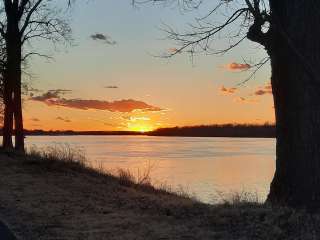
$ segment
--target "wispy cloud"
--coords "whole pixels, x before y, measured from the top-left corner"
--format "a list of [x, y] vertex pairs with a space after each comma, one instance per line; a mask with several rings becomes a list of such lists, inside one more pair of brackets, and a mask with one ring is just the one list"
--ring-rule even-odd
[[109, 35], [101, 33], [95, 33], [90, 36], [91, 39], [95, 41], [100, 41], [106, 44], [113, 45], [117, 44], [118, 43], [109, 36]]
[[34, 122], [40, 122], [40, 119], [36, 118], [31, 118], [30, 120]]
[[59, 117], [56, 118], [56, 120], [62, 121], [68, 123], [73, 122], [69, 119], [65, 118], [59, 116]]
[[174, 54], [181, 53], [181, 50], [180, 52], [178, 48], [169, 48], [168, 51], [169, 54]]
[[31, 96], [32, 96], [37, 93], [41, 92], [41, 90], [37, 89], [27, 85], [25, 85], [23, 86], [24, 90], [24, 94]]
[[31, 96], [31, 99], [35, 101], [44, 101], [48, 99], [60, 98], [60, 96], [65, 94], [68, 93], [72, 92], [71, 90], [63, 89], [57, 89], [53, 90], [49, 90], [41, 95], [35, 96]]
[[220, 92], [222, 92], [224, 94], [234, 94], [238, 89], [234, 87], [230, 88], [226, 88], [225, 86], [221, 86], [220, 88]]
[[244, 63], [239, 63], [233, 62], [231, 63], [226, 65], [225, 68], [230, 71], [242, 71], [247, 70], [251, 68], [251, 65], [246, 63], [242, 64]]
[[59, 91], [55, 90], [55, 91], [51, 90], [41, 95], [29, 98], [29, 100], [37, 101], [42, 102], [49, 106], [56, 106], [76, 109], [85, 110], [93, 109], [94, 110], [104, 110], [112, 112], [120, 112], [127, 113], [137, 111], [150, 112], [161, 111], [164, 110], [158, 107], [153, 106], [144, 102], [131, 99], [126, 99], [115, 101], [94, 100], [82, 99], [76, 98], [78, 99], [66, 99], [61, 96], [64, 92]]
[[[123, 128], [127, 127], [127, 125], [123, 123], [118, 121], [118, 122], [115, 123], [107, 122], [103, 119], [92, 118], [90, 117], [87, 119], [91, 120], [101, 123], [106, 126], [110, 127], [119, 128]], [[109, 118], [113, 119], [112, 117]]]
[[235, 102], [245, 104], [254, 104], [260, 102], [256, 99], [242, 97], [238, 97], [234, 99]]
[[272, 88], [270, 83], [262, 87], [258, 87], [258, 88], [254, 93], [254, 95], [259, 96], [265, 95], [268, 94], [272, 94]]
[[148, 117], [142, 117], [126, 116], [121, 117], [125, 120], [132, 122], [143, 121], [149, 121], [152, 120]]
[[106, 86], [103, 88], [110, 89], [117, 89], [120, 87], [113, 85], [108, 85], [110, 86]]

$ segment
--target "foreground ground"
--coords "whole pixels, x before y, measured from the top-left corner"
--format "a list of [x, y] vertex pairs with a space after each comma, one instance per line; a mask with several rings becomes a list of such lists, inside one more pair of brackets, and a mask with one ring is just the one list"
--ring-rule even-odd
[[249, 239], [320, 239], [320, 215], [312, 215], [304, 212], [281, 208], [275, 209], [255, 203], [236, 203], [211, 206], [202, 204], [190, 199], [143, 187], [132, 186], [116, 178], [93, 171], [74, 164], [62, 164], [52, 161], [46, 161], [8, 154], [0, 153], [0, 217], [11, 229], [19, 239], [78, 239], [141, 240], [210, 239], [244, 240]]
[[16, 240], [15, 236], [14, 235], [11, 231], [6, 225], [1, 222], [0, 223], [0, 239], [5, 240]]

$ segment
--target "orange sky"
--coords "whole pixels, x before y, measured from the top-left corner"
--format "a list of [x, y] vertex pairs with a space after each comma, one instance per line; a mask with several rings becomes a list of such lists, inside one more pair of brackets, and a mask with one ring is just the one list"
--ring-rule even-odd
[[[274, 121], [273, 105], [270, 89], [270, 70], [268, 65], [260, 71], [246, 84], [239, 86], [250, 74], [250, 66], [265, 56], [265, 52], [260, 48], [247, 41], [232, 52], [223, 56], [202, 55], [195, 57], [192, 62], [187, 55], [179, 54], [170, 61], [152, 56], [174, 48], [174, 42], [163, 40], [164, 34], [157, 28], [165, 18], [167, 23], [181, 28], [195, 17], [195, 13], [189, 13], [182, 16], [174, 9], [151, 6], [135, 9], [128, 3], [113, 0], [111, 9], [109, 1], [94, 1], [89, 4], [80, 3], [73, 9], [71, 22], [75, 41], [74, 47], [62, 48], [58, 51], [48, 50], [46, 43], [37, 43], [34, 47], [53, 54], [55, 60], [48, 62], [40, 58], [31, 59], [29, 71], [34, 75], [29, 85], [38, 91], [31, 91], [25, 98], [24, 106], [25, 128], [30, 129], [59, 130], [123, 130], [146, 131], [161, 127], [224, 123], [262, 123]], [[244, 63], [244, 59], [250, 59]]]

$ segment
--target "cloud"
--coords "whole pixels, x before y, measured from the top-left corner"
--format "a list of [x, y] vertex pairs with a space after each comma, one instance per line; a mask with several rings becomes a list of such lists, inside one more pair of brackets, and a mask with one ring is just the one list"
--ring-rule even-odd
[[103, 88], [110, 89], [117, 89], [120, 87], [113, 85], [109, 85], [111, 86], [106, 86]]
[[120, 112], [127, 113], [137, 111], [139, 110], [145, 112], [151, 112], [160, 111], [164, 110], [155, 106], [150, 105], [144, 102], [131, 99], [126, 99], [115, 101], [108, 102], [110, 101], [97, 100], [77, 99], [67, 99], [60, 96], [65, 92], [60, 92], [56, 90], [54, 91], [49, 91], [41, 95], [29, 98], [29, 100], [37, 101], [42, 102], [49, 106], [56, 106], [76, 109], [85, 110], [93, 109], [94, 110], [104, 110], [112, 112]]
[[31, 118], [30, 120], [34, 122], [39, 122], [41, 121], [37, 118]]
[[148, 117], [139, 117], [127, 116], [123, 116], [122, 118], [127, 121], [133, 122], [142, 121], [149, 121], [152, 120]]
[[223, 86], [220, 87], [220, 92], [222, 92], [224, 94], [234, 94], [238, 89], [234, 87], [230, 88], [227, 88]]
[[[110, 127], [121, 128], [126, 127], [126, 125], [125, 124], [118, 121], [119, 122], [113, 123], [107, 122], [103, 119], [99, 119], [90, 117], [87, 118], [90, 120], [95, 121], [101, 123], [106, 126]], [[111, 116], [110, 119], [113, 119]]]
[[264, 95], [268, 93], [270, 93], [262, 89], [258, 89], [260, 90], [256, 90], [254, 94], [258, 96]]
[[242, 97], [238, 97], [233, 100], [236, 102], [245, 102], [246, 100], [246, 98]]
[[34, 96], [35, 93], [37, 93], [41, 92], [41, 90], [34, 88], [30, 86], [24, 84], [23, 87], [24, 92], [23, 92], [25, 95]]
[[93, 40], [107, 40], [107, 39], [106, 35], [105, 35], [101, 33], [97, 33], [90, 36]]
[[59, 94], [64, 94], [72, 92], [72, 90], [64, 89], [51, 89], [53, 90], [48, 90], [48, 92], [53, 92]]
[[168, 53], [173, 54], [182, 53], [180, 52], [182, 51], [177, 48], [169, 48], [168, 51]]
[[31, 99], [35, 101], [47, 101], [45, 100], [60, 98], [60, 96], [65, 94], [68, 93], [72, 92], [71, 90], [63, 89], [56, 89], [54, 90], [49, 90], [45, 93], [41, 95], [35, 96], [31, 96], [30, 100]]
[[235, 102], [245, 104], [251, 104], [258, 103], [258, 100], [254, 99], [246, 98], [242, 97], [238, 97], [234, 99]]
[[55, 119], [58, 120], [68, 123], [72, 122], [72, 121], [66, 118], [58, 117]]
[[118, 43], [115, 41], [109, 36], [105, 34], [101, 33], [96, 33], [94, 35], [93, 33], [90, 37], [92, 40], [97, 41], [101, 41], [105, 43], [110, 45], [114, 45]]
[[242, 71], [247, 70], [251, 68], [251, 65], [250, 65], [246, 63], [244, 64], [234, 62], [229, 64], [228, 64], [224, 67], [228, 70], [233, 71]]
[[272, 89], [271, 84], [268, 84], [262, 87], [258, 87], [258, 88], [254, 93], [254, 95], [259, 96], [260, 96], [268, 94], [272, 94]]

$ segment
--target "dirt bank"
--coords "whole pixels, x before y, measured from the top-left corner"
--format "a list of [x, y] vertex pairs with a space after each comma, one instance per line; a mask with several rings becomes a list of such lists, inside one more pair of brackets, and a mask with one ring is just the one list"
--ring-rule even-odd
[[40, 160], [35, 160], [26, 157], [1, 153], [0, 158], [0, 216], [20, 239], [94, 239], [123, 240], [184, 239], [211, 239], [319, 239], [320, 234], [320, 215], [311, 215], [283, 208], [275, 210], [262, 205], [245, 203], [218, 205], [214, 206], [202, 204], [190, 199], [158, 191], [146, 190], [142, 188], [125, 186], [116, 178], [86, 169], [73, 164], [67, 164], [45, 163]]

